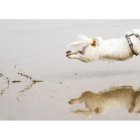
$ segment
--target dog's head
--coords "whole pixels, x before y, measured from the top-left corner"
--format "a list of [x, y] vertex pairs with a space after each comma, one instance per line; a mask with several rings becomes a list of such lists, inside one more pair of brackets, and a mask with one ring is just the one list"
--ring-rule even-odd
[[85, 62], [92, 61], [95, 59], [96, 59], [99, 48], [102, 42], [102, 38], [100, 37], [96, 37], [92, 39], [86, 38], [85, 38], [82, 40], [76, 42], [72, 42], [70, 45], [70, 46], [74, 46], [76, 48], [77, 46], [77, 50], [75, 51], [70, 50], [66, 51], [66, 57], [73, 59], [77, 59], [81, 60], [82, 58], [82, 61], [85, 60]]

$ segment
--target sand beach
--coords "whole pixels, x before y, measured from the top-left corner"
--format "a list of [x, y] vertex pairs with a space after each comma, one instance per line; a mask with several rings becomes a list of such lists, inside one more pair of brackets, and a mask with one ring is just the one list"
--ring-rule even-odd
[[79, 97], [84, 91], [101, 92], [99, 91], [107, 90], [113, 87], [127, 86], [131, 86], [136, 90], [140, 90], [140, 56], [135, 56], [129, 60], [121, 62], [116, 62], [98, 61], [90, 63], [84, 63], [77, 60], [71, 60], [65, 57], [65, 53], [67, 49], [67, 45], [75, 39], [76, 39], [78, 34], [83, 34], [90, 37], [97, 35], [101, 36], [105, 39], [119, 37], [125, 34], [125, 32], [134, 28], [140, 28], [140, 20], [0, 20], [0, 120], [140, 120], [140, 113], [130, 113], [125, 108], [119, 107], [114, 108], [105, 113], [91, 117], [87, 117], [79, 114], [74, 114], [72, 110], [85, 107], [82, 105], [69, 105], [68, 102], [70, 99]]

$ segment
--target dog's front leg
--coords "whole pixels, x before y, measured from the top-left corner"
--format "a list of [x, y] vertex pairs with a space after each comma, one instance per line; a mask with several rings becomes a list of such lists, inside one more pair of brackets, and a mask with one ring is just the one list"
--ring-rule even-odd
[[89, 62], [89, 58], [88, 60], [85, 56], [84, 58], [84, 55], [78, 54], [74, 54], [76, 55], [71, 55], [71, 59], [77, 59], [81, 61], [86, 63]]
[[80, 59], [79, 54], [75, 54], [77, 53], [73, 54], [75, 53], [72, 54], [68, 56], [67, 57], [71, 59], [79, 59], [79, 57]]
[[87, 63], [92, 61], [84, 56], [85, 55], [79, 54], [74, 54], [76, 55], [71, 55], [71, 59], [77, 59], [81, 61]]
[[71, 51], [67, 51], [66, 53], [66, 57], [70, 58], [71, 59], [77, 59], [83, 62], [88, 63], [86, 62], [91, 62], [92, 60], [86, 57], [84, 53], [83, 55], [79, 49], [78, 51], [77, 51], [73, 53]]
[[84, 115], [88, 117], [96, 115], [96, 113], [90, 110], [75, 110], [77, 111], [73, 111], [75, 112], [73, 113], [80, 114]]
[[84, 54], [79, 54], [79, 60], [86, 63], [91, 62], [94, 60], [91, 58], [86, 57]]

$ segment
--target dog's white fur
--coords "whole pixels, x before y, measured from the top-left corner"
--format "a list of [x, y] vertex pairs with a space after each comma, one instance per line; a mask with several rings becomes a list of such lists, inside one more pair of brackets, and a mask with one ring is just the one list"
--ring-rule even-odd
[[[66, 54], [67, 54], [66, 56], [71, 59], [77, 59], [84, 62], [90, 62], [96, 60], [113, 60], [122, 61], [126, 60], [130, 58], [134, 55], [131, 50], [128, 43], [124, 33], [124, 36], [117, 38], [105, 40], [104, 41], [102, 37], [95, 37], [92, 39], [85, 37], [81, 37], [83, 38], [79, 41], [77, 42], [73, 42], [69, 45], [72, 46], [79, 46], [83, 47], [81, 49], [76, 51], [77, 52], [67, 51]], [[134, 47], [133, 47], [136, 53], [140, 54], [140, 40], [134, 36], [131, 36], [131, 40], [133, 43]], [[126, 33], [136, 33], [140, 34], [140, 29], [134, 29], [131, 31]]]

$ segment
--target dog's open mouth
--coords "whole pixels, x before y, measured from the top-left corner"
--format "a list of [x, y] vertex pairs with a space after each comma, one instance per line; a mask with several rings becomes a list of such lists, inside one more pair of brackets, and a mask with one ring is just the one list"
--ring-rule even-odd
[[66, 52], [66, 57], [69, 57], [71, 55], [80, 53], [81, 54], [84, 52], [80, 50], [79, 50], [75, 52], [69, 51]]

